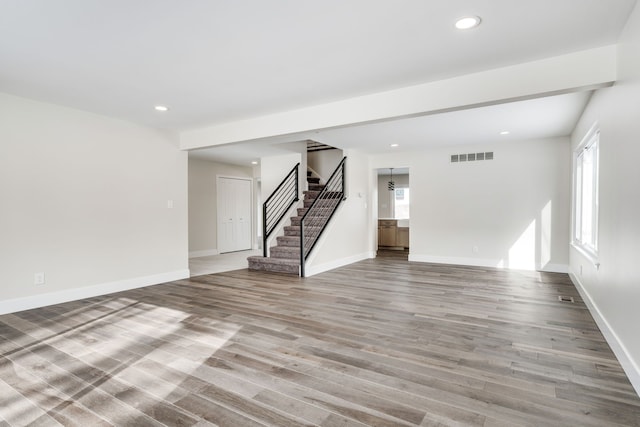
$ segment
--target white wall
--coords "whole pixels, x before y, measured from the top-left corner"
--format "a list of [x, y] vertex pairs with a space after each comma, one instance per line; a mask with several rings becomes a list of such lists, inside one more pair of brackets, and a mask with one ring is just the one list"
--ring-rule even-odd
[[[568, 137], [544, 140], [499, 142], [486, 146], [458, 146], [434, 149], [421, 152], [384, 154], [372, 157], [372, 168], [409, 166], [411, 173], [411, 215], [410, 260], [417, 261], [473, 265], [495, 266], [523, 269], [541, 269], [549, 271], [566, 271], [568, 261], [570, 189], [570, 145]], [[494, 151], [495, 160], [460, 163], [450, 163], [450, 154], [481, 151]]]
[[[253, 167], [244, 167], [190, 157], [188, 163], [189, 213], [189, 256], [194, 257], [218, 254], [217, 245], [217, 176], [221, 176], [247, 178], [253, 180]], [[252, 243], [255, 244], [256, 235], [255, 228], [257, 221], [253, 220], [254, 230]]]
[[326, 182], [334, 171], [337, 166], [341, 161], [344, 155], [343, 150], [337, 149], [332, 149], [330, 150], [324, 150], [309, 152], [307, 155], [307, 161], [309, 166], [320, 175], [322, 184]]
[[305, 189], [306, 177], [306, 165], [302, 164], [302, 153], [292, 153], [281, 155], [263, 157], [260, 162], [261, 169], [260, 172], [262, 198], [263, 202], [267, 199], [297, 163], [301, 163], [299, 170], [299, 197], [302, 198], [302, 193]]
[[[302, 206], [303, 192], [306, 188], [306, 144], [300, 147], [301, 152], [274, 156], [265, 157], [261, 158], [260, 164], [261, 194], [261, 200], [263, 204], [267, 199], [297, 163], [300, 163], [299, 172], [299, 203], [294, 205], [281, 223], [276, 228], [270, 236], [266, 246], [268, 248], [275, 245], [274, 241], [277, 236], [284, 234], [283, 227], [289, 224], [288, 218], [294, 215], [294, 207]], [[262, 236], [262, 230], [258, 233]]]
[[[187, 154], [178, 150], [176, 138], [159, 131], [85, 112], [0, 94], [0, 300], [0, 313], [59, 302], [131, 287], [188, 277], [187, 238]], [[34, 286], [34, 275], [44, 271], [46, 284]], [[173, 200], [173, 209], [168, 208], [168, 200]]]
[[375, 257], [374, 236], [370, 233], [373, 226], [373, 217], [372, 212], [375, 206], [370, 199], [375, 198], [371, 191], [375, 176], [369, 165], [369, 157], [355, 150], [348, 150], [343, 154], [347, 157], [346, 172], [347, 200], [343, 202], [327, 227], [308, 260], [306, 271], [307, 276], [315, 274], [368, 258]]
[[570, 270], [573, 278], [592, 307], [592, 312], [639, 394], [640, 390], [640, 311], [638, 307], [640, 300], [640, 201], [638, 186], [640, 182], [640, 169], [637, 161], [640, 156], [640, 63], [640, 8], [637, 4], [620, 39], [618, 55], [618, 81], [612, 88], [604, 89], [595, 93], [573, 134], [572, 147], [576, 147], [593, 123], [598, 121], [600, 128], [600, 162], [599, 257], [600, 269], [596, 269], [594, 263], [572, 247], [570, 253]]

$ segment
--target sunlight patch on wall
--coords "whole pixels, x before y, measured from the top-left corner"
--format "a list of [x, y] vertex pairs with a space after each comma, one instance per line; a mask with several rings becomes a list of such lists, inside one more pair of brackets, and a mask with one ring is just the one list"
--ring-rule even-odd
[[552, 235], [551, 237], [552, 215], [552, 203], [550, 199], [541, 211], [540, 224], [540, 264], [543, 269], [550, 261], [551, 259], [551, 243]]
[[508, 267], [514, 269], [535, 270], [536, 240], [536, 220], [534, 219], [511, 247], [508, 254]]

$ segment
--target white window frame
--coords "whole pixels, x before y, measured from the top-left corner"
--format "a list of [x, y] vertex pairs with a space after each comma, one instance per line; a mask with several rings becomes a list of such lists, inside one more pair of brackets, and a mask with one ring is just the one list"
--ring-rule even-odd
[[[598, 251], [599, 195], [599, 168], [600, 132], [598, 123], [595, 123], [587, 133], [574, 152], [573, 160], [574, 162], [573, 211], [572, 238], [572, 244], [597, 263]], [[586, 172], [590, 172], [592, 183], [591, 190], [590, 217], [590, 235], [585, 237], [584, 233], [583, 220], [590, 215], [583, 213], [583, 185]], [[592, 160], [591, 165], [587, 164], [589, 167], [585, 172], [585, 158], [588, 153], [592, 156]]]

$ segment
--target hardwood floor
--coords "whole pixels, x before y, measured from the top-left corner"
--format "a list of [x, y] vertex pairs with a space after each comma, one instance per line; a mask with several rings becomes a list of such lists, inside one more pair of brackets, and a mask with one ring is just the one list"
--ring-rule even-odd
[[[0, 316], [0, 425], [139, 426], [300, 426], [432, 426], [449, 425], [492, 426], [640, 426], [640, 402], [567, 275], [411, 263], [391, 257], [379, 257], [306, 279], [244, 270], [222, 273], [7, 315]], [[575, 303], [560, 303], [558, 295], [573, 296]]]
[[378, 247], [377, 252], [377, 258], [392, 258], [397, 260], [408, 261], [409, 249], [404, 249], [399, 250], [397, 249], [390, 249], [382, 247]]

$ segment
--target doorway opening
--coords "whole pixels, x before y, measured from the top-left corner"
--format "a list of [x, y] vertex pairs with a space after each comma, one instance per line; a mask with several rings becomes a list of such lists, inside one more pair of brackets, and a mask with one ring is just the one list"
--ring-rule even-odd
[[379, 256], [407, 259], [410, 248], [410, 217], [411, 193], [408, 167], [391, 167], [377, 169], [378, 212], [377, 247]]

